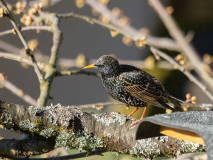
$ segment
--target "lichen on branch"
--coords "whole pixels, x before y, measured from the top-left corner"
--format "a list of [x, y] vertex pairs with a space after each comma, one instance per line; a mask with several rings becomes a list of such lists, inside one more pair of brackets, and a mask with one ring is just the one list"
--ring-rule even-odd
[[33, 132], [33, 137], [38, 139], [42, 138], [50, 143], [54, 144], [55, 147], [63, 147], [82, 150], [91, 151], [95, 149], [114, 152], [117, 154], [124, 154], [131, 155], [134, 157], [143, 157], [150, 158], [166, 156], [169, 157], [174, 157], [186, 153], [202, 152], [205, 151], [205, 146], [180, 140], [166, 136], [162, 137], [156, 137], [140, 140], [135, 140], [136, 126], [132, 127], [131, 126], [133, 119], [125, 115], [117, 113], [106, 114], [94, 114], [85, 112], [81, 109], [74, 106], [63, 106], [59, 104], [54, 106], [50, 106], [39, 108], [27, 107], [20, 105], [0, 101], [0, 122], [5, 128], [15, 132], [22, 132], [31, 136]]

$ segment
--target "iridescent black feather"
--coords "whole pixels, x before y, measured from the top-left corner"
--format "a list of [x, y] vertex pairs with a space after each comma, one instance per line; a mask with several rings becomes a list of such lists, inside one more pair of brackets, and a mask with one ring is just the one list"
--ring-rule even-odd
[[114, 58], [110, 56], [104, 55], [98, 59], [94, 65], [97, 67], [99, 72], [100, 72], [102, 81], [108, 93], [115, 99], [122, 102], [126, 103], [127, 106], [144, 107], [148, 106], [149, 104], [166, 109], [170, 109], [174, 111], [175, 109], [167, 105], [173, 103], [175, 107], [181, 107], [182, 101], [177, 99], [173, 97], [167, 92], [159, 81], [153, 76], [140, 69], [133, 66], [127, 65], [119, 65], [119, 62]]

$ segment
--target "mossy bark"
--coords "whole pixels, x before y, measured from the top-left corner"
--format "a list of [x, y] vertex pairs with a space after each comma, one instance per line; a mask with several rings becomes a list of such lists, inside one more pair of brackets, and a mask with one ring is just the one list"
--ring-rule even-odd
[[[64, 107], [59, 104], [55, 106], [49, 106], [41, 108], [27, 107], [2, 101], [0, 101], [0, 122], [5, 128], [26, 133], [30, 135], [34, 132], [33, 138], [39, 139], [43, 137], [43, 141], [54, 144], [59, 147], [76, 148], [80, 150], [84, 149], [85, 150], [90, 151], [94, 149], [105, 150], [125, 154], [130, 154], [135, 157], [143, 157], [150, 158], [167, 156], [168, 157], [174, 157], [181, 154], [193, 152], [204, 152], [205, 148], [204, 146], [188, 142], [165, 136], [163, 137], [157, 137], [141, 140], [135, 140], [136, 126], [131, 127], [132, 120], [128, 117], [124, 115], [116, 113], [98, 115], [84, 112], [82, 109], [71, 106]], [[34, 152], [30, 152], [34, 155], [42, 152], [36, 152], [37, 148], [34, 146]], [[193, 151], [181, 149], [185, 148], [188, 146], [189, 148], [193, 146]], [[18, 155], [24, 155], [24, 148], [20, 148], [22, 154]], [[53, 146], [47, 150], [53, 149]]]

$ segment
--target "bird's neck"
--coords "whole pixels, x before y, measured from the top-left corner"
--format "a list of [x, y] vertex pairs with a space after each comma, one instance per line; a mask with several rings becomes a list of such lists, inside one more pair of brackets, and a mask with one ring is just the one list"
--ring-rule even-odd
[[121, 74], [121, 70], [119, 66], [118, 68], [112, 68], [110, 69], [106, 72], [100, 72], [101, 74], [102, 79], [105, 80], [109, 78], [113, 78], [119, 76]]
[[103, 84], [107, 91], [108, 92], [110, 93], [114, 88], [116, 84], [117, 78], [118, 77], [107, 77], [109, 78], [105, 77], [102, 77], [101, 79]]

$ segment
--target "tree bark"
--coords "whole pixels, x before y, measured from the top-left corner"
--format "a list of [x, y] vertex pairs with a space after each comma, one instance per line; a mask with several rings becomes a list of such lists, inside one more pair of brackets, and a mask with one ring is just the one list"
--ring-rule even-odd
[[[79, 108], [72, 106], [62, 106], [59, 104], [55, 106], [49, 106], [41, 108], [27, 107], [21, 105], [9, 103], [4, 101], [0, 101], [0, 123], [2, 126], [15, 132], [19, 131], [29, 135], [33, 135], [28, 138], [38, 140], [37, 143], [32, 140], [35, 146], [28, 150], [24, 147], [15, 148], [14, 145], [7, 145], [11, 149], [18, 150], [17, 153], [12, 155], [33, 155], [44, 153], [51, 150], [55, 147], [63, 147], [82, 150], [91, 151], [95, 149], [110, 151], [116, 154], [124, 154], [131, 155], [135, 157], [155, 158], [156, 157], [174, 157], [186, 153], [205, 152], [205, 147], [201, 145], [181, 140], [166, 136], [156, 137], [140, 140], [135, 140], [137, 125], [132, 127], [130, 126], [133, 121], [134, 120], [125, 115], [113, 112], [109, 114], [107, 113], [99, 115], [99, 114], [88, 113]], [[42, 139], [46, 146], [46, 150], [42, 150], [38, 141]], [[3, 154], [11, 155], [11, 152], [6, 152]], [[24, 141], [19, 141], [19, 143], [27, 143]], [[8, 140], [7, 143], [11, 143]]]

